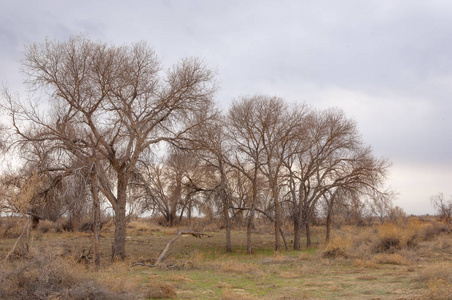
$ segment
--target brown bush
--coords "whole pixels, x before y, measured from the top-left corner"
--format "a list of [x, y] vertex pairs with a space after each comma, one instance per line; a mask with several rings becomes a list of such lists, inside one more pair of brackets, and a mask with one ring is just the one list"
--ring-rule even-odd
[[61, 257], [57, 257], [53, 255], [43, 255], [43, 251], [35, 250], [35, 256], [18, 261], [4, 263], [0, 275], [0, 298], [3, 299], [105, 299], [119, 299], [128, 298], [127, 295], [116, 295], [110, 292], [96, 281], [92, 279], [88, 280], [81, 277], [77, 271], [77, 267]]
[[353, 243], [352, 239], [349, 237], [335, 237], [334, 239], [330, 240], [322, 254], [323, 259], [324, 258], [337, 258], [341, 257], [343, 258], [347, 258], [350, 256], [346, 253], [350, 253], [351, 248], [353, 247], [352, 243]]
[[153, 282], [148, 284], [146, 288], [145, 294], [144, 296], [148, 298], [160, 299], [169, 298], [171, 299], [176, 297], [177, 295], [176, 288], [175, 290], [174, 286], [168, 283], [157, 282]]
[[449, 262], [430, 266], [425, 269], [421, 272], [417, 278], [417, 280], [427, 285], [428, 289], [427, 293], [427, 297], [431, 299], [443, 299], [445, 300], [452, 299], [452, 264]]
[[57, 224], [51, 221], [47, 220], [41, 220], [38, 225], [37, 228], [38, 231], [42, 233], [49, 233], [47, 232], [55, 233], [57, 230]]
[[2, 218], [2, 221], [0, 225], [0, 237], [3, 238], [18, 238], [21, 234], [23, 231], [24, 227], [26, 224], [26, 220], [25, 218], [13, 217], [9, 217], [5, 218]]
[[451, 300], [452, 298], [452, 284], [442, 279], [432, 279], [427, 283], [428, 289], [427, 296], [429, 299], [442, 300]]

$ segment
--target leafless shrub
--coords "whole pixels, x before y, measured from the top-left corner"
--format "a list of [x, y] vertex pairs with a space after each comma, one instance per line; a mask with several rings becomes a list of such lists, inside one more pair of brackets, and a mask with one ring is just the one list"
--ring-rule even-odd
[[106, 299], [120, 299], [127, 298], [127, 295], [119, 295], [109, 292], [107, 288], [101, 285], [96, 281], [92, 279], [88, 280], [81, 277], [76, 266], [72, 263], [62, 258], [52, 254], [43, 254], [43, 251], [33, 251], [37, 254], [27, 259], [5, 263], [0, 273], [0, 298], [3, 299]]
[[441, 220], [447, 223], [447, 224], [451, 224], [452, 222], [452, 198], [448, 201], [444, 199], [444, 193], [440, 193], [430, 198], [432, 199], [431, 200], [432, 204]]

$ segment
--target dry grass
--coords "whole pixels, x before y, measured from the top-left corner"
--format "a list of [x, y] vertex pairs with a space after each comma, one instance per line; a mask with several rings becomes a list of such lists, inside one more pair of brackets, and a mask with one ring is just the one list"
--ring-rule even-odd
[[177, 293], [175, 288], [172, 284], [163, 282], [152, 282], [147, 284], [145, 289], [144, 296], [144, 297], [154, 299], [165, 299], [169, 298], [172, 299], [176, 297]]
[[428, 290], [427, 295], [429, 299], [444, 300], [448, 300], [452, 299], [452, 285], [450, 282], [446, 281], [443, 279], [433, 279], [428, 282]]
[[[183, 236], [173, 244], [166, 260], [167, 265], [185, 263], [184, 268], [166, 269], [130, 266], [138, 260], [148, 263], [155, 259], [169, 240], [173, 237], [178, 229], [158, 226], [148, 221], [133, 220], [129, 224], [127, 236], [127, 251], [129, 256], [126, 261], [111, 263], [110, 257], [114, 226], [103, 226], [101, 243], [102, 263], [101, 270], [95, 273], [89, 261], [80, 264], [75, 262], [81, 251], [89, 248], [92, 242], [92, 233], [57, 232], [51, 223], [42, 223], [50, 229], [44, 233], [39, 227], [17, 247], [17, 253], [11, 256], [10, 260], [0, 267], [0, 298], [36, 299], [61, 298], [80, 299], [127, 298], [138, 299], [159, 298], [204, 299], [271, 299], [330, 298], [351, 299], [374, 298], [388, 299], [428, 297], [432, 299], [449, 299], [452, 280], [452, 264], [443, 262], [450, 261], [452, 238], [441, 224], [430, 219], [425, 221], [410, 219], [403, 223], [378, 225], [370, 227], [345, 226], [336, 231], [330, 243], [317, 249], [304, 249], [300, 252], [273, 251], [274, 237], [262, 228], [253, 237], [254, 255], [246, 255], [246, 233], [242, 231], [233, 231], [233, 253], [226, 253], [224, 249], [224, 232], [212, 233], [210, 239], [198, 239]], [[0, 246], [0, 257], [10, 250], [16, 239], [2, 239]], [[323, 227], [315, 227], [313, 238], [318, 241], [324, 237]], [[388, 246], [387, 240], [396, 241]], [[44, 255], [51, 249], [52, 254]], [[23, 291], [18, 285], [24, 285]]]
[[353, 262], [354, 267], [360, 268], [364, 268], [375, 269], [379, 268], [378, 264], [372, 259], [361, 259], [357, 258], [359, 259], [354, 259]]
[[252, 263], [242, 263], [232, 260], [221, 263], [221, 272], [231, 273], [240, 274], [249, 274], [256, 273], [260, 270], [259, 269], [257, 265]]
[[0, 280], [0, 298], [3, 299], [128, 299], [130, 296], [124, 293], [120, 294], [113, 293], [105, 286], [96, 280], [85, 278], [86, 273], [83, 268], [72, 261], [56, 255], [52, 253], [43, 254], [44, 252], [38, 249], [34, 249], [26, 259], [3, 263]]
[[246, 293], [246, 291], [239, 289], [230, 289], [228, 288], [223, 291], [221, 299], [224, 300], [236, 300], [240, 299], [247, 300], [254, 300], [259, 299], [255, 297]]
[[380, 254], [376, 254], [373, 258], [373, 261], [378, 264], [383, 264], [402, 265], [407, 265], [410, 263], [406, 258], [399, 254], [395, 253], [378, 253]]

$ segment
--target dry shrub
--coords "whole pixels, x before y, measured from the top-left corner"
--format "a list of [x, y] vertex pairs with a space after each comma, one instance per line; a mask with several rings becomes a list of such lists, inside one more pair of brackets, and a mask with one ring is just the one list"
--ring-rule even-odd
[[376, 269], [379, 268], [377, 264], [374, 260], [368, 259], [354, 259], [354, 261], [353, 262], [355, 267], [366, 268], [372, 269]]
[[346, 258], [350, 255], [347, 254], [352, 247], [352, 239], [349, 237], [335, 237], [328, 243], [323, 253], [322, 252], [322, 257], [327, 258], [337, 258], [339, 257]]
[[93, 279], [88, 280], [80, 276], [83, 272], [74, 264], [60, 257], [57, 257], [51, 254], [44, 255], [42, 251], [33, 251], [37, 253], [34, 257], [24, 260], [5, 263], [1, 272], [0, 283], [0, 299], [47, 299], [51, 298], [56, 299], [122, 299], [127, 298], [127, 295], [117, 295], [113, 293]]
[[161, 282], [152, 282], [146, 285], [145, 298], [161, 299], [168, 298], [172, 299], [176, 297], [178, 295], [177, 294], [176, 290], [172, 284]]
[[149, 223], [142, 220], [133, 220], [135, 221], [130, 221], [127, 226], [129, 232], [150, 232], [151, 230], [150, 224]]
[[440, 279], [433, 279], [428, 282], [427, 287], [428, 285], [427, 297], [431, 299], [440, 300], [451, 300], [452, 298], [452, 284], [443, 279], [439, 278]]
[[243, 274], [248, 273], [256, 273], [259, 269], [257, 266], [251, 263], [240, 263], [236, 261], [231, 260], [226, 262], [221, 263], [221, 270], [222, 272], [233, 273]]
[[417, 280], [427, 285], [428, 289], [427, 293], [427, 297], [431, 299], [452, 299], [452, 263], [449, 262], [433, 265], [426, 268], [418, 275]]
[[[344, 258], [350, 257], [355, 258], [369, 258], [372, 254], [385, 253], [393, 253], [403, 251], [406, 249], [412, 249], [417, 246], [420, 242], [429, 240], [442, 232], [441, 226], [435, 223], [428, 221], [422, 221], [416, 218], [411, 218], [402, 223], [387, 223], [375, 226], [364, 228], [345, 226], [337, 234], [326, 246], [322, 257], [333, 258], [339, 257]], [[444, 245], [449, 245], [446, 241]]]
[[253, 296], [248, 294], [247, 294], [245, 290], [237, 289], [228, 289], [230, 288], [223, 290], [221, 299], [224, 300], [235, 300], [239, 299], [246, 300], [253, 300], [258, 299]]
[[37, 228], [38, 231], [42, 233], [53, 233], [57, 232], [57, 224], [49, 220], [41, 220], [38, 225]]
[[186, 263], [185, 262], [185, 267], [190, 268], [195, 268], [199, 269], [203, 267], [205, 264], [205, 258], [204, 254], [198, 251], [194, 251], [190, 256]]
[[452, 284], [452, 263], [450, 262], [444, 262], [444, 263], [432, 265], [426, 268], [421, 272], [417, 278], [418, 281], [424, 282], [428, 282], [433, 279], [441, 279], [446, 281]]
[[8, 217], [6, 218], [2, 218], [2, 221], [0, 225], [0, 238], [18, 238], [21, 234], [23, 232], [23, 228], [26, 223], [26, 222], [25, 218], [12, 217]]
[[379, 254], [378, 254], [373, 257], [373, 261], [378, 264], [383, 264], [402, 265], [407, 265], [410, 263], [409, 262], [406, 258], [399, 254], [393, 253], [387, 254], [389, 253], [381, 253]]
[[378, 233], [375, 240], [373, 242], [373, 252], [393, 252], [398, 249], [401, 249], [402, 246], [406, 245], [403, 240], [404, 231], [395, 223], [386, 223], [378, 227]]
[[304, 261], [305, 260], [309, 260], [312, 256], [313, 255], [307, 252], [303, 252], [301, 253], [300, 253], [297, 259], [300, 260]]

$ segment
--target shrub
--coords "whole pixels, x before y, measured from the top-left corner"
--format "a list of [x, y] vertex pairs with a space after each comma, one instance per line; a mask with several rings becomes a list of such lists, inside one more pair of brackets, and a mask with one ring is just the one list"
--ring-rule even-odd
[[25, 218], [9, 217], [7, 218], [2, 218], [2, 222], [0, 225], [0, 237], [3, 238], [18, 238], [24, 230], [24, 226], [26, 225]]
[[156, 282], [152, 282], [147, 285], [144, 297], [158, 299], [171, 298], [171, 299], [176, 297], [177, 295], [176, 291], [173, 285], [172, 285], [168, 283]]
[[451, 300], [452, 298], [452, 283], [448, 282], [443, 279], [432, 279], [427, 283], [428, 289], [427, 295], [429, 299], [443, 300]]
[[322, 254], [322, 257], [327, 258], [336, 258], [340, 257], [347, 258], [349, 252], [352, 247], [352, 239], [349, 237], [337, 237], [333, 239], [327, 244], [326, 248]]
[[52, 232], [56, 232], [57, 230], [56, 231], [57, 226], [56, 223], [53, 222], [48, 220], [41, 220], [38, 225], [37, 228], [38, 231], [42, 233]]
[[426, 284], [428, 288], [427, 295], [430, 299], [452, 299], [452, 264], [449, 262], [430, 266], [425, 269], [421, 272], [417, 278], [417, 280]]
[[96, 281], [92, 279], [88, 280], [81, 277], [76, 266], [60, 257], [57, 257], [51, 254], [44, 255], [42, 251], [32, 251], [36, 254], [28, 259], [24, 260], [4, 263], [0, 275], [0, 299], [7, 299], [66, 299], [122, 299], [127, 298], [127, 295], [116, 295], [110, 292]]

